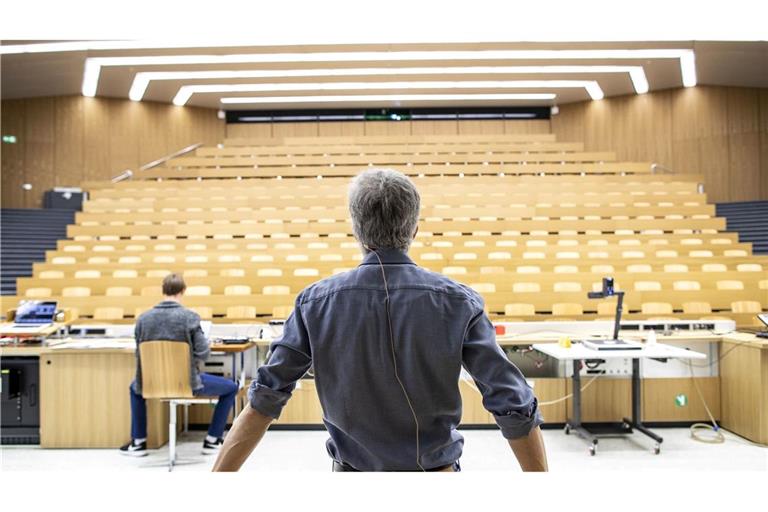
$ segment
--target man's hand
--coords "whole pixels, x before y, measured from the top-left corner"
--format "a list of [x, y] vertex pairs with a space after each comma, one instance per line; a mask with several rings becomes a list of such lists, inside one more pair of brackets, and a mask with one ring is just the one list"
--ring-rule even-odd
[[243, 464], [261, 440], [273, 418], [263, 415], [248, 405], [241, 412], [236, 419], [224, 442], [213, 468], [213, 472], [238, 471]]
[[528, 436], [516, 439], [509, 439], [508, 442], [514, 453], [523, 471], [528, 472], [544, 472], [548, 471], [548, 467], [544, 444], [540, 428], [538, 426], [531, 430]]

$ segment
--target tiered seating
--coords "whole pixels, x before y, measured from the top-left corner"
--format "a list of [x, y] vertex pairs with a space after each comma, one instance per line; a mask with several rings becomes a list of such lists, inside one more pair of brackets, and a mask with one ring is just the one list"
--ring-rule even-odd
[[[189, 285], [186, 302], [204, 317], [232, 321], [254, 320], [258, 316], [284, 317], [298, 291], [317, 279], [355, 267], [362, 256], [351, 232], [346, 205], [347, 178], [368, 164], [392, 166], [413, 175], [422, 195], [422, 220], [410, 254], [417, 263], [472, 286], [482, 294], [492, 317], [523, 319], [598, 318], [613, 314], [613, 302], [588, 300], [585, 293], [599, 287], [602, 276], [614, 275], [619, 288], [627, 291], [625, 311], [635, 318], [670, 317], [680, 318], [729, 317], [748, 324], [755, 311], [768, 308], [768, 258], [752, 256], [750, 244], [740, 244], [736, 235], [723, 232], [725, 225], [700, 191], [698, 175], [650, 175], [648, 164], [609, 164], [612, 154], [583, 154], [581, 144], [556, 143], [551, 136], [531, 136], [530, 140], [515, 138], [344, 139], [323, 145], [311, 138], [248, 146], [236, 141], [223, 148], [201, 148], [194, 157], [174, 159], [167, 168], [149, 171], [145, 179], [118, 184], [90, 183], [91, 198], [55, 251], [49, 252], [45, 263], [35, 265], [34, 276], [18, 281], [19, 296], [53, 298], [95, 320], [129, 321], [160, 299], [159, 280], [170, 271], [183, 271]], [[324, 171], [343, 168], [334, 177]]]

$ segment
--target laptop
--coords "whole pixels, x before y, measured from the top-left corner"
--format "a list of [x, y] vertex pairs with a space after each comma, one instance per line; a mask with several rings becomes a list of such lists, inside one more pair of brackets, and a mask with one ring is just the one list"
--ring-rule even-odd
[[53, 324], [57, 306], [57, 302], [53, 301], [26, 301], [21, 303], [16, 310], [14, 322], [11, 328], [16, 329], [33, 329], [48, 326]]
[[602, 339], [587, 339], [583, 340], [580, 340], [583, 345], [589, 349], [601, 351], [616, 350], [642, 350], [642, 345], [641, 344], [619, 339], [614, 340]]
[[[745, 327], [739, 329], [743, 331], [754, 334], [758, 337], [768, 339], [768, 331], [764, 328], [759, 328]], [[768, 314], [761, 314], [756, 315], [759, 320], [768, 328]]]

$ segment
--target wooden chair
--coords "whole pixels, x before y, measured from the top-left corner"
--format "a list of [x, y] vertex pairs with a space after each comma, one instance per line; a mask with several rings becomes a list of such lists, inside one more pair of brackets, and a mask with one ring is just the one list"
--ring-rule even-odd
[[49, 288], [41, 287], [37, 287], [33, 288], [28, 288], [25, 293], [25, 297], [32, 298], [46, 298], [51, 297], [53, 291]]
[[760, 302], [756, 301], [736, 301], [731, 303], [731, 311], [734, 313], [762, 313], [762, 308]]
[[707, 302], [683, 302], [682, 307], [683, 313], [688, 314], [708, 314], [712, 313], [711, 305]]
[[535, 308], [533, 304], [519, 303], [514, 303], [512, 304], [506, 304], [504, 308], [504, 312], [505, 316], [535, 316]]
[[668, 303], [654, 302], [649, 302], [647, 303], [642, 303], [641, 308], [641, 313], [646, 315], [651, 314], [672, 314], [673, 310], [672, 305]]
[[188, 308], [195, 312], [199, 315], [202, 320], [209, 320], [213, 318], [213, 312], [212, 308], [203, 306], [195, 306]]
[[577, 303], [555, 303], [552, 307], [552, 312], [553, 316], [574, 315], [583, 315], [583, 310], [582, 305]]
[[231, 319], [253, 319], [256, 317], [257, 311], [255, 307], [251, 306], [231, 306], [226, 309], [226, 318]]
[[118, 296], [132, 296], [133, 292], [132, 288], [130, 287], [114, 286], [116, 287], [110, 287], [106, 288], [105, 292], [105, 296], [109, 296], [113, 297]]
[[93, 316], [94, 320], [119, 320], [123, 318], [124, 314], [124, 309], [119, 307], [98, 307], [94, 309]]
[[210, 397], [195, 397], [192, 391], [190, 381], [190, 345], [185, 342], [158, 340], [156, 341], [145, 341], [139, 344], [139, 353], [141, 366], [142, 388], [142, 394], [145, 399], [157, 399], [169, 402], [169, 448], [168, 468], [171, 472], [176, 462], [176, 409], [179, 404], [186, 408], [191, 404], [215, 404], [219, 399]]
[[294, 310], [294, 306], [275, 306], [272, 310], [272, 317], [279, 319], [287, 319]]

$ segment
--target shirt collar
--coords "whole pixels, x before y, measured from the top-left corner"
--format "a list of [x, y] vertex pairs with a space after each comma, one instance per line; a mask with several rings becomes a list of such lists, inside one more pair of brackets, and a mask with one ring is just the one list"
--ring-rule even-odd
[[379, 259], [373, 251], [365, 255], [360, 265], [372, 265], [370, 264], [378, 265], [380, 257], [382, 264], [404, 264], [415, 265], [415, 263], [410, 259], [406, 253], [397, 249], [377, 249]]
[[162, 301], [155, 306], [157, 308], [170, 308], [181, 307], [183, 306], [179, 303], [175, 301]]

